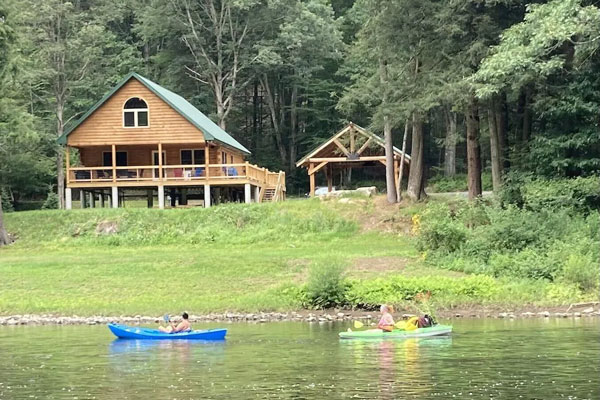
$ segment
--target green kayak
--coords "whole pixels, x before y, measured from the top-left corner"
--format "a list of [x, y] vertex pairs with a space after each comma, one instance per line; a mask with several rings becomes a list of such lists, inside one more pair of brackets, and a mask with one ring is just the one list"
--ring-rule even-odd
[[425, 328], [420, 328], [411, 331], [401, 330], [394, 330], [391, 332], [385, 332], [379, 329], [374, 329], [355, 331], [340, 332], [339, 337], [343, 339], [397, 339], [412, 338], [427, 337], [443, 335], [449, 335], [452, 331], [452, 326], [448, 325], [434, 325], [436, 326]]

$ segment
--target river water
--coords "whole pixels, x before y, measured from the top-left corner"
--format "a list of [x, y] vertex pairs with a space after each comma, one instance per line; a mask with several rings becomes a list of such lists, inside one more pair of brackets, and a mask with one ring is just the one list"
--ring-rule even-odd
[[[600, 399], [600, 320], [595, 318], [579, 319], [469, 320], [453, 320], [454, 332], [450, 337], [423, 339], [367, 341], [339, 340], [337, 333], [348, 328], [348, 324], [269, 323], [265, 324], [225, 324], [229, 330], [227, 341], [215, 343], [179, 341], [136, 341], [114, 340], [106, 326], [42, 326], [0, 327], [0, 399], [250, 399], [254, 398], [321, 399], [356, 398], [363, 399]], [[213, 324], [196, 324], [195, 328], [217, 327]]]

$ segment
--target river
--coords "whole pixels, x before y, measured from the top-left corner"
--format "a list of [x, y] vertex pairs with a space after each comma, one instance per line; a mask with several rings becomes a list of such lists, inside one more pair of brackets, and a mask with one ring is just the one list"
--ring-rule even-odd
[[[291, 322], [256, 324], [224, 324], [229, 330], [226, 341], [214, 343], [179, 341], [135, 341], [115, 340], [105, 326], [35, 326], [0, 327], [0, 399], [249, 399], [253, 398], [318, 399], [358, 398], [363, 399], [561, 399], [600, 399], [600, 320], [596, 318], [578, 319], [523, 319], [519, 320], [463, 319], [452, 321], [455, 330], [450, 337], [423, 339], [368, 341], [338, 340], [337, 332], [348, 328], [349, 324], [314, 324]], [[196, 324], [195, 328], [213, 328], [215, 324]]]

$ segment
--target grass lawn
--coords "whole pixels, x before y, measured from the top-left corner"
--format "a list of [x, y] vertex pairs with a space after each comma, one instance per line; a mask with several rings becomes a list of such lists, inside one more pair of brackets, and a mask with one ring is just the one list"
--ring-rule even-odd
[[[148, 210], [144, 209], [93, 209], [62, 211], [31, 211], [5, 214], [7, 230], [17, 238], [16, 244], [0, 249], [0, 314], [122, 315], [178, 313], [183, 310], [193, 313], [228, 311], [280, 311], [298, 309], [302, 306], [294, 290], [307, 281], [312, 267], [332, 263], [344, 265], [347, 277], [367, 282], [389, 276], [422, 277], [468, 279], [465, 274], [425, 265], [410, 233], [411, 214], [422, 211], [423, 205], [405, 207], [387, 206], [384, 199], [367, 200], [352, 198], [349, 203], [335, 201], [299, 200], [273, 204], [251, 205], [235, 204], [203, 209]], [[495, 285], [495, 297], [487, 299], [493, 302], [526, 303], [545, 297], [549, 287], [546, 283], [499, 281]], [[461, 306], [451, 295], [443, 306]], [[106, 226], [117, 231], [109, 234], [103, 231]]]
[[[305, 282], [311, 265], [333, 262], [348, 264], [348, 275], [359, 278], [392, 273], [398, 268], [419, 273], [425, 271], [414, 266], [420, 262], [410, 238], [377, 232], [361, 232], [357, 224], [351, 221], [355, 206], [347, 205], [324, 206], [319, 201], [290, 201], [285, 203], [264, 205], [227, 205], [210, 209], [172, 210], [115, 210], [105, 209], [61, 211], [36, 211], [6, 214], [6, 226], [19, 238], [15, 244], [0, 251], [0, 314], [45, 313], [89, 315], [94, 314], [153, 314], [186, 310], [193, 313], [230, 310], [245, 311], [289, 310], [300, 307], [292, 297], [281, 295], [282, 288]], [[113, 235], [102, 235], [96, 232], [98, 224], [113, 220], [120, 231]], [[369, 266], [371, 259], [377, 265], [372, 270]]]

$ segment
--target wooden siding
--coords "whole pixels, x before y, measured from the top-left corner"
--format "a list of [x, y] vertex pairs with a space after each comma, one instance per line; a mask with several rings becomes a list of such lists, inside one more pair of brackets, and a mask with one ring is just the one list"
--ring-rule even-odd
[[[88, 146], [136, 144], [153, 143], [204, 143], [204, 137], [202, 132], [137, 80], [131, 79], [70, 134], [67, 139], [68, 145], [77, 147]], [[139, 97], [145, 100], [149, 109], [149, 127], [123, 128], [123, 106], [130, 97]]]

